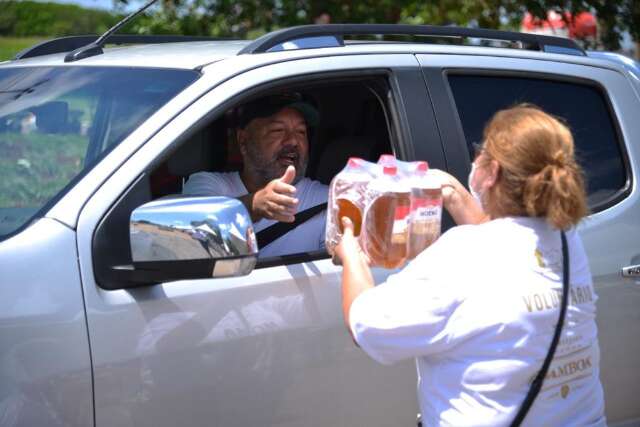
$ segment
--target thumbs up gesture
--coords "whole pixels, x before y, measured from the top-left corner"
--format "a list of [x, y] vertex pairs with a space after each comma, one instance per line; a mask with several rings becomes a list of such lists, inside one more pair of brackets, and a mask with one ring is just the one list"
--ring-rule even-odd
[[263, 188], [255, 193], [252, 202], [252, 216], [259, 218], [271, 219], [284, 222], [293, 222], [295, 219], [294, 215], [297, 211], [298, 201], [295, 197], [296, 189], [292, 184], [296, 176], [296, 171], [294, 166], [288, 166], [284, 174], [279, 178], [272, 180]]

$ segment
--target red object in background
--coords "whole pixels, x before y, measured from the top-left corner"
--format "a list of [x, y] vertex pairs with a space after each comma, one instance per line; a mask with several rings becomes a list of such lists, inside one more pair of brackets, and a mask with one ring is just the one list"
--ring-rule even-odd
[[595, 16], [590, 13], [586, 12], [582, 12], [577, 14], [571, 23], [569, 30], [570, 37], [575, 38], [597, 37], [597, 22]]
[[521, 29], [525, 32], [551, 34], [555, 34], [572, 38], [576, 38], [597, 37], [597, 22], [595, 16], [588, 12], [580, 12], [574, 17], [568, 12], [565, 13], [565, 18], [560, 14], [554, 11], [549, 11], [546, 20], [539, 19], [527, 12], [522, 20]]

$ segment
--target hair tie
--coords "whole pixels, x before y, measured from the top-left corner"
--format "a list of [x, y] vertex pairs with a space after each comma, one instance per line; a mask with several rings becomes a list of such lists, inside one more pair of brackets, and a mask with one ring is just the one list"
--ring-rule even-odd
[[549, 163], [554, 166], [561, 167], [562, 167], [566, 166], [566, 157], [564, 153], [560, 150], [558, 150], [551, 158]]

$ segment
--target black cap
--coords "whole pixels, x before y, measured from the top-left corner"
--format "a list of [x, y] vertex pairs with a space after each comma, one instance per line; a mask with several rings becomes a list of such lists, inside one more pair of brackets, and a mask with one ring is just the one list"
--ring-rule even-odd
[[239, 109], [238, 124], [240, 128], [244, 128], [254, 119], [268, 117], [276, 113], [285, 108], [291, 108], [299, 112], [305, 119], [307, 126], [312, 127], [317, 126], [319, 122], [319, 113], [315, 107], [304, 99], [300, 93], [296, 92], [287, 93], [267, 96], [259, 98], [241, 106]]

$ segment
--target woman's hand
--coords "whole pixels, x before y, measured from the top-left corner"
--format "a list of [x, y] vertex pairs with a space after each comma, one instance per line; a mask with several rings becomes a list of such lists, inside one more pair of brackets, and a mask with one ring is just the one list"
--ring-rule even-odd
[[490, 219], [466, 188], [453, 176], [441, 170], [431, 168], [429, 172], [434, 174], [440, 181], [442, 185], [443, 203], [444, 208], [447, 210], [457, 225], [470, 224], [477, 224], [488, 221]]
[[370, 264], [369, 259], [362, 250], [354, 234], [354, 226], [351, 220], [347, 217], [343, 217], [341, 220], [343, 231], [342, 237], [339, 244], [335, 247], [334, 263], [338, 265], [343, 265], [347, 262], [363, 262], [367, 265]]

